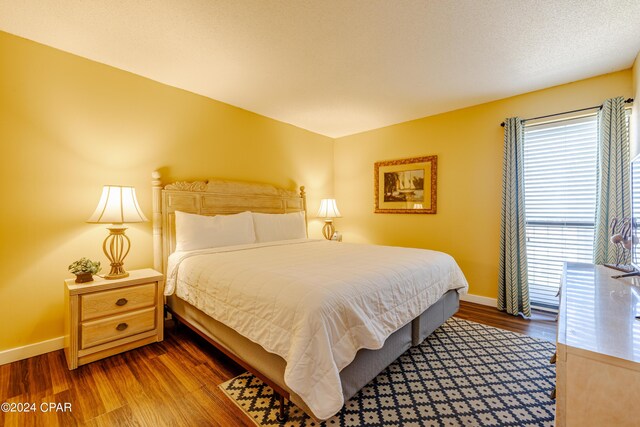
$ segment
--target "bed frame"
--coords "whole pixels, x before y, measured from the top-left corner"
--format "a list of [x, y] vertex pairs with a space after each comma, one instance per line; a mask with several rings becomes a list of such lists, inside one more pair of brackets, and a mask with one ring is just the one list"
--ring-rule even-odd
[[[221, 180], [216, 179], [190, 182], [181, 181], [163, 185], [158, 171], [152, 173], [154, 268], [166, 275], [168, 257], [175, 248], [175, 210], [203, 215], [232, 214], [247, 211], [270, 213], [306, 212], [306, 197], [304, 185], [299, 188], [299, 192], [278, 188], [268, 184]], [[288, 389], [284, 381], [284, 370], [286, 363], [283, 359], [265, 350], [224, 325], [207, 316], [196, 308], [174, 296], [168, 296], [165, 308], [179, 322], [190, 328], [237, 363], [270, 386], [278, 396], [280, 406], [277, 420], [286, 421], [286, 399], [293, 402], [306, 412], [312, 415], [302, 400]], [[420, 316], [389, 336], [380, 350], [360, 350], [352, 363], [340, 372], [345, 402], [411, 346], [419, 343], [458, 310], [458, 293], [450, 290], [443, 297]]]

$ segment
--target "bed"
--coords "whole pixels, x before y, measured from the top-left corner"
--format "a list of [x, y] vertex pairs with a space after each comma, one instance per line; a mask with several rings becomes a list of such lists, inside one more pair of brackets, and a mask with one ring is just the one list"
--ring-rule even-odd
[[153, 174], [154, 267], [167, 276], [167, 308], [176, 319], [193, 330], [273, 388], [280, 398], [280, 418], [285, 414], [286, 398], [317, 419], [326, 419], [338, 412], [345, 402], [411, 346], [419, 343], [458, 310], [458, 294], [466, 291], [467, 283], [457, 265], [450, 256], [434, 251], [341, 243], [302, 237], [298, 238], [184, 251], [176, 236], [176, 212], [219, 218], [240, 216], [247, 211], [263, 214], [285, 214], [306, 213], [306, 198], [303, 186], [299, 193], [269, 185], [219, 180], [180, 182], [163, 185], [159, 173]]

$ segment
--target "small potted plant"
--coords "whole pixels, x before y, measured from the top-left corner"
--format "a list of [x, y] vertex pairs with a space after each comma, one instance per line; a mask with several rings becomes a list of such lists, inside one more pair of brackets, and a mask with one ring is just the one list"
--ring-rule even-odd
[[75, 283], [82, 283], [89, 282], [93, 280], [93, 274], [97, 274], [101, 269], [100, 262], [98, 261], [94, 262], [87, 258], [84, 257], [72, 263], [68, 268], [70, 272], [76, 275]]

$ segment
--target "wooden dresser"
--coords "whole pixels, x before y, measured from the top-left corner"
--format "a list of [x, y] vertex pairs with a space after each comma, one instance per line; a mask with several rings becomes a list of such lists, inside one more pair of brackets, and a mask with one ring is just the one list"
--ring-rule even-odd
[[557, 344], [556, 417], [556, 426], [640, 426], [640, 331], [640, 321], [634, 317], [640, 314], [640, 278], [611, 279], [611, 275], [620, 274], [609, 268], [581, 263], [566, 263], [564, 268], [559, 311]]
[[97, 278], [92, 282], [76, 284], [72, 278], [65, 281], [65, 343], [64, 348], [69, 369], [74, 369], [81, 365], [153, 342], [163, 341], [163, 275], [152, 269], [129, 271], [130, 276], [122, 279], [108, 280]]

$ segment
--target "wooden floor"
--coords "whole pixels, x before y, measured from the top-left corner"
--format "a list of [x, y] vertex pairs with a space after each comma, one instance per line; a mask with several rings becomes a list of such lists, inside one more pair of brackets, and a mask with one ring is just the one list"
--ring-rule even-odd
[[461, 305], [456, 317], [516, 332], [552, 342], [556, 342], [556, 314], [533, 310], [531, 319], [525, 319], [522, 317], [516, 317], [497, 310], [496, 308], [467, 302], [461, 301]]
[[[0, 413], [0, 426], [60, 426], [73, 425], [102, 426], [162, 426], [166, 425], [185, 426], [251, 426], [255, 425], [219, 390], [218, 385], [241, 373], [243, 369], [184, 327], [175, 334], [172, 328], [167, 328], [164, 341], [83, 366], [73, 371], [67, 369], [62, 350], [0, 366], [0, 403], [35, 404], [36, 413]], [[504, 314], [493, 308], [462, 301], [458, 317], [551, 341], [555, 340], [555, 316], [536, 312], [531, 321]], [[41, 403], [71, 403], [71, 412], [42, 412]]]

